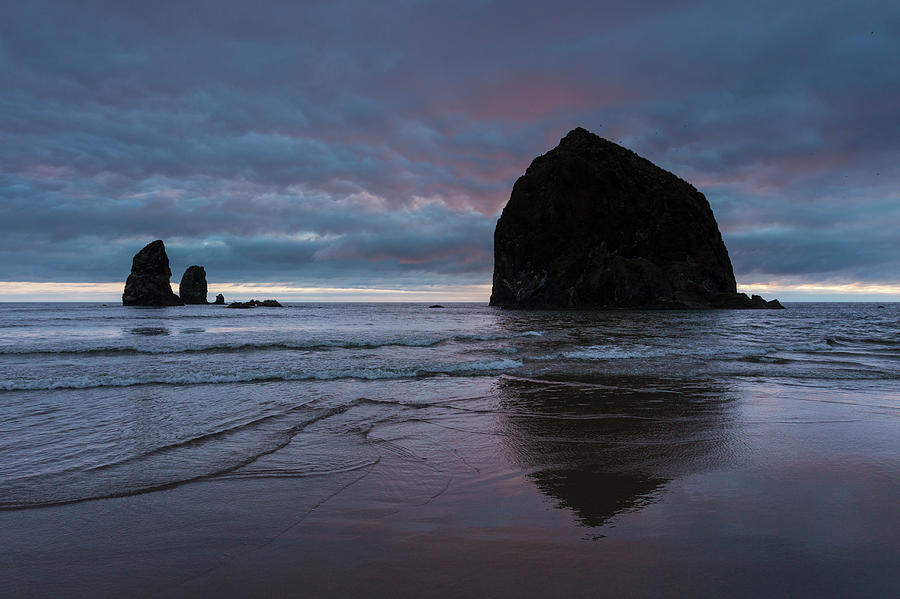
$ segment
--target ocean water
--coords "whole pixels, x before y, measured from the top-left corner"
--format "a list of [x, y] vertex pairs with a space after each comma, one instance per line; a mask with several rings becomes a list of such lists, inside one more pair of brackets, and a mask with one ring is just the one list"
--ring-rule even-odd
[[281, 309], [232, 310], [220, 307], [136, 308], [96, 304], [0, 304], [0, 544], [1, 594], [242, 593], [290, 589], [296, 581], [321, 594], [456, 595], [534, 596], [553, 591], [593, 597], [600, 582], [611, 595], [656, 596], [711, 593], [739, 596], [896, 596], [900, 575], [900, 304], [792, 304], [784, 311], [519, 312], [466, 303], [433, 310], [422, 304], [294, 304]]

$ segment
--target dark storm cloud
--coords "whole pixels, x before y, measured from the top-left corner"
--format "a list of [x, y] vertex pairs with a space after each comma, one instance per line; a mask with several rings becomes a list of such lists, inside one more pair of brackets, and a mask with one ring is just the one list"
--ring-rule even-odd
[[728, 3], [668, 2], [621, 3], [569, 2], [348, 3], [240, 2], [119, 3], [7, 2], [0, 16], [0, 280], [118, 280], [135, 250], [152, 238], [166, 238], [172, 257], [205, 264], [230, 281], [350, 281], [373, 285], [403, 282], [488, 282], [491, 268], [491, 230], [516, 177], [569, 129], [582, 124], [684, 177], [706, 193], [721, 224], [738, 276], [785, 276], [897, 282], [900, 212], [900, 8], [889, 2]]

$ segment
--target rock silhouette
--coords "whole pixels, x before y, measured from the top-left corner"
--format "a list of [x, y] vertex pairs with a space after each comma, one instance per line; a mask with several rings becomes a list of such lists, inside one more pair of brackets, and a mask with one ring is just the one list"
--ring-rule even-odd
[[247, 309], [256, 308], [255, 304], [248, 302], [233, 302], [227, 306], [228, 308], [239, 309]]
[[579, 127], [569, 132], [553, 150], [534, 159], [524, 175], [517, 180], [496, 227], [494, 239], [495, 264], [490, 305], [523, 308], [781, 308], [776, 299], [771, 302], [737, 293], [732, 266], [712, 211], [704, 195], [689, 184], [629, 150]]
[[122, 299], [123, 306], [167, 306], [184, 305], [180, 298], [172, 292], [169, 280], [171, 276], [168, 259], [163, 241], [158, 239], [147, 245], [136, 254], [133, 259], [132, 269], [126, 281]]
[[245, 309], [259, 307], [284, 307], [281, 303], [273, 299], [261, 300], [263, 301], [252, 299], [247, 302], [233, 302], [226, 307], [230, 308]]
[[179, 295], [184, 304], [207, 304], [207, 283], [205, 270], [203, 266], [193, 265], [187, 268], [182, 276], [179, 288]]
[[214, 304], [219, 305], [221, 305], [225, 303], [225, 299], [223, 295], [224, 294], [218, 293], [220, 294], [217, 294], [215, 299]]

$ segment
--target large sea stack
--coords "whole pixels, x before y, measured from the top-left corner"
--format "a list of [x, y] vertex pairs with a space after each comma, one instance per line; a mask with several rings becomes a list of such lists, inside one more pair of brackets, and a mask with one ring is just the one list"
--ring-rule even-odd
[[182, 276], [179, 288], [179, 295], [184, 304], [208, 304], [207, 295], [208, 291], [205, 270], [203, 266], [193, 265], [187, 268]]
[[168, 259], [163, 241], [158, 239], [147, 245], [134, 256], [131, 273], [127, 279], [122, 299], [123, 306], [168, 306], [183, 305], [182, 301], [172, 291], [169, 280], [171, 276]]
[[567, 134], [555, 149], [534, 159], [524, 175], [517, 180], [496, 227], [494, 239], [494, 273], [490, 305], [519, 308], [781, 308], [776, 299], [771, 302], [737, 293], [732, 265], [708, 201], [693, 186], [625, 148], [578, 127]]

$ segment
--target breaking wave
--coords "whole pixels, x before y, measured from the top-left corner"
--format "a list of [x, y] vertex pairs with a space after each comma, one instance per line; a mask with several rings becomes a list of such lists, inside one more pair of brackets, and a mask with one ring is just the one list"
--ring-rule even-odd
[[504, 372], [522, 367], [523, 361], [511, 359], [496, 359], [446, 364], [423, 365], [415, 368], [338, 368], [314, 370], [286, 370], [260, 373], [253, 368], [244, 372], [218, 373], [190, 372], [153, 372], [143, 376], [120, 376], [116, 374], [100, 373], [69, 377], [61, 377], [52, 381], [40, 380], [7, 380], [0, 382], [0, 389], [8, 391], [68, 389], [83, 389], [103, 387], [128, 387], [142, 385], [184, 385], [292, 381], [322, 381], [346, 379], [372, 380], [418, 378], [443, 375], [450, 376], [461, 376]]
[[[536, 331], [527, 331], [522, 333], [501, 335], [455, 335], [435, 338], [423, 337], [404, 337], [375, 340], [327, 340], [295, 341], [283, 340], [267, 342], [243, 342], [233, 343], [225, 342], [205, 344], [187, 345], [170, 344], [157, 346], [113, 344], [95, 344], [88, 347], [69, 346], [46, 348], [23, 346], [8, 346], [0, 348], [0, 355], [141, 355], [227, 353], [277, 350], [321, 351], [340, 349], [357, 349], [368, 350], [386, 347], [432, 347], [451, 342], [496, 341], [527, 337], [539, 337], [544, 333]], [[166, 337], [167, 333], [153, 328], [152, 334], [145, 328], [141, 335]]]

